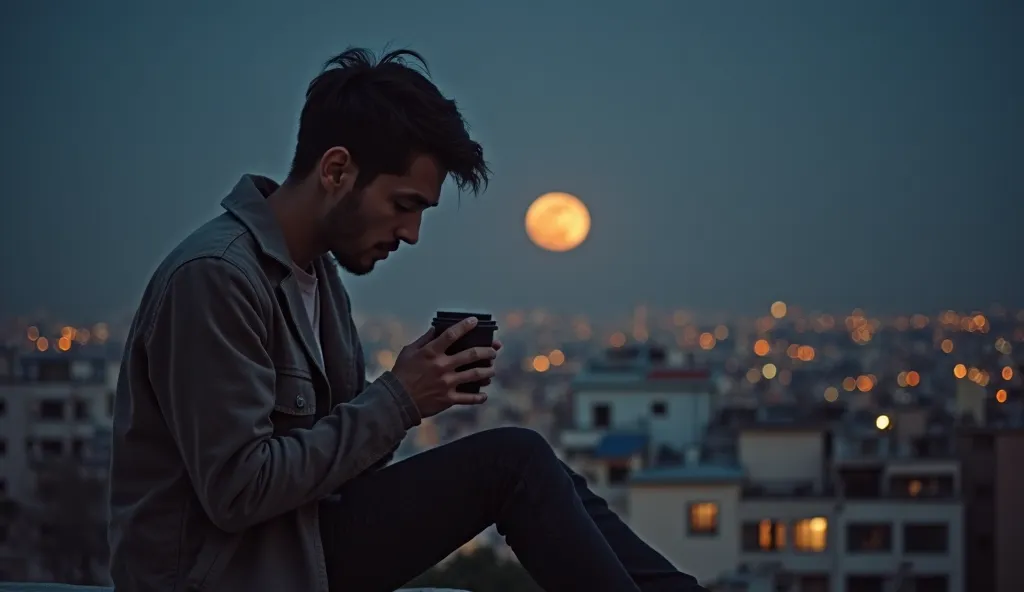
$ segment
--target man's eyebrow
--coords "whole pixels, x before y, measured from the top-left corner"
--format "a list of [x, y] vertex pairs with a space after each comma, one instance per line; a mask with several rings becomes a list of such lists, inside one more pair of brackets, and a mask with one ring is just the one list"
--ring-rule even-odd
[[425, 196], [418, 192], [414, 191], [404, 191], [401, 190], [393, 192], [393, 197], [400, 198], [410, 199], [418, 203], [422, 208], [429, 208], [438, 206], [438, 202], [433, 202]]

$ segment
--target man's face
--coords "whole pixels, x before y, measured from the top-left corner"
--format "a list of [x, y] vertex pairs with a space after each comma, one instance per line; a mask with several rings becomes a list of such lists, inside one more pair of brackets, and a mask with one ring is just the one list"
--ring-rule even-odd
[[349, 272], [358, 275], [369, 273], [378, 261], [383, 260], [403, 242], [410, 244], [418, 242], [422, 216], [425, 210], [438, 204], [444, 174], [434, 159], [428, 156], [417, 156], [405, 175], [379, 175], [370, 184], [359, 189], [353, 189], [355, 175], [350, 175], [348, 183], [342, 183], [336, 189], [339, 195], [324, 217], [321, 231], [324, 243], [340, 265]]

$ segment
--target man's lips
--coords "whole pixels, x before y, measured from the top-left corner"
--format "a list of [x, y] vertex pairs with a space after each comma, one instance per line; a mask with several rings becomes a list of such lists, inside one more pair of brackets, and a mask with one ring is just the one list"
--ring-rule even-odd
[[381, 246], [377, 248], [381, 253], [380, 259], [386, 259], [391, 252], [397, 251], [400, 245], [397, 244], [389, 246]]

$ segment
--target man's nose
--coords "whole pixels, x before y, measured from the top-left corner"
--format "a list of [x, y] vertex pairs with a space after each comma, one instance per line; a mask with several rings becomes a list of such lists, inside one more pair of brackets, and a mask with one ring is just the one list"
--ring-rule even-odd
[[414, 224], [408, 224], [400, 227], [397, 234], [399, 239], [407, 244], [414, 245], [419, 241], [420, 227], [418, 219]]

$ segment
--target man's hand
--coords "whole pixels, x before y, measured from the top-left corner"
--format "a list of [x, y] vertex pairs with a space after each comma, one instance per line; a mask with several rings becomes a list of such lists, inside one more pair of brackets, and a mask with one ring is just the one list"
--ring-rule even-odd
[[[499, 353], [503, 346], [500, 340], [495, 339], [492, 343], [492, 347], [494, 350], [496, 355]], [[482, 386], [486, 386], [492, 383], [491, 377], [481, 381]], [[493, 366], [493, 360], [490, 365]]]
[[456, 372], [456, 368], [482, 360], [494, 360], [498, 351], [493, 347], [480, 347], [470, 348], [451, 356], [444, 354], [447, 349], [476, 325], [477, 319], [467, 318], [454, 325], [434, 339], [432, 328], [412, 343], [401, 350], [392, 370], [416, 404], [422, 417], [430, 417], [455, 405], [479, 404], [486, 400], [486, 394], [469, 394], [456, 392], [455, 388], [460, 384], [491, 379], [495, 373], [493, 365]]

